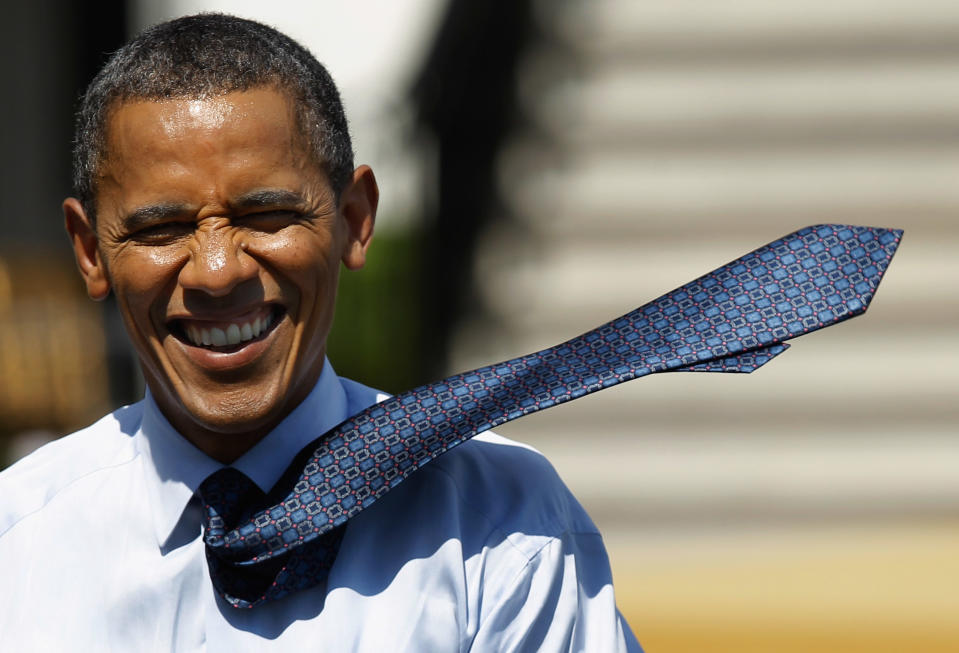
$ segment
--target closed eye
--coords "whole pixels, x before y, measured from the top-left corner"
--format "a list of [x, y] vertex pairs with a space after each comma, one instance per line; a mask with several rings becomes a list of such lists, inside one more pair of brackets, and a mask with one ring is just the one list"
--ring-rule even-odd
[[242, 226], [256, 231], [269, 232], [274, 232], [292, 224], [298, 223], [302, 218], [302, 214], [296, 211], [288, 210], [273, 210], [246, 214], [235, 219], [234, 221], [238, 226]]
[[128, 236], [129, 239], [138, 242], [146, 244], [164, 244], [188, 235], [194, 231], [195, 223], [191, 222], [173, 221], [144, 225]]

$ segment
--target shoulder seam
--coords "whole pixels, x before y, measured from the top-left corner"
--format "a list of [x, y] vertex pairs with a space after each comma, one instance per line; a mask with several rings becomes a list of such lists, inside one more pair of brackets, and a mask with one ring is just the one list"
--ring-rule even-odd
[[[512, 579], [510, 579], [508, 586], [515, 587], [524, 573], [536, 559], [540, 557], [544, 550], [560, 542], [562, 535], [585, 535], [601, 537], [599, 533], [588, 531], [577, 531], [565, 530], [562, 534], [554, 536], [549, 536], [547, 540], [527, 559], [526, 563], [518, 569]], [[477, 626], [477, 634], [481, 631], [488, 620], [495, 613], [497, 608], [512, 594], [505, 592], [489, 612], [486, 617]], [[472, 649], [473, 642], [471, 639], [466, 649], [468, 651]]]
[[[508, 583], [508, 587], [512, 588], [518, 583], [523, 574], [530, 566], [535, 559], [548, 547], [559, 541], [559, 536], [548, 536], [545, 542], [531, 555], [527, 556], [520, 551], [526, 560], [524, 564], [518, 569]], [[483, 630], [486, 623], [496, 611], [499, 606], [512, 594], [505, 592], [503, 594], [481, 622], [477, 624], [476, 630], [473, 636], [464, 650], [471, 652], [475, 636]], [[511, 546], [518, 551], [518, 548], [510, 542]]]

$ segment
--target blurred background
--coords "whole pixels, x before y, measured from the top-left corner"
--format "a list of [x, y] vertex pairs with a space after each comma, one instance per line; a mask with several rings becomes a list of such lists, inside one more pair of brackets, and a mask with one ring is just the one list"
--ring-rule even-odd
[[956, 323], [959, 318], [959, 4], [945, 0], [807, 0], [800, 2], [658, 0], [396, 0], [359, 3], [115, 0], [92, 4], [53, 0], [7, 6], [0, 45], [9, 98], [3, 105], [2, 195], [9, 201], [0, 223], [0, 467], [142, 395], [142, 382], [113, 308], [86, 300], [62, 229], [59, 204], [68, 193], [72, 112], [78, 95], [107, 55], [131, 34], [159, 20], [202, 10], [228, 11], [272, 24], [303, 42], [329, 67], [342, 89], [360, 162], [372, 164], [382, 188], [381, 211], [368, 268], [344, 275], [329, 355], [339, 373], [394, 392], [453, 372], [543, 348], [596, 326], [800, 226], [831, 222], [905, 228], [904, 242], [866, 317], [802, 338], [784, 355], [753, 375], [657, 375], [509, 424], [498, 431], [543, 450], [598, 523], [609, 547], [620, 607], [647, 651], [959, 651], [959, 425]]

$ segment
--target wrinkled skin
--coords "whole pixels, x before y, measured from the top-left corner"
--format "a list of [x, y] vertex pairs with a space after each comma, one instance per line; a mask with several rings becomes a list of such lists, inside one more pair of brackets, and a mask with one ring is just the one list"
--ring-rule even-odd
[[[97, 178], [95, 226], [75, 198], [64, 201], [66, 224], [89, 295], [96, 300], [114, 293], [150, 389], [164, 415], [180, 433], [213, 458], [229, 463], [247, 451], [309, 394], [322, 369], [328, 333], [332, 324], [340, 261], [349, 269], [362, 268], [372, 236], [378, 193], [371, 169], [361, 165], [337, 201], [325, 172], [307, 150], [286, 94], [269, 86], [207, 98], [127, 102], [113, 109], [107, 123], [107, 155]], [[242, 331], [242, 343], [201, 343], [202, 333], [232, 333]]]

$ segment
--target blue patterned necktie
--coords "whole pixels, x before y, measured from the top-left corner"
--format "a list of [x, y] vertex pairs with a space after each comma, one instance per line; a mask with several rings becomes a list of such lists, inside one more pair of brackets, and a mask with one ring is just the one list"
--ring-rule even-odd
[[216, 589], [233, 607], [249, 607], [325, 582], [339, 546], [346, 521], [389, 491], [421, 466], [474, 435], [521, 416], [644, 375], [666, 371], [721, 371], [752, 372], [788, 347], [783, 341], [864, 313], [900, 241], [902, 230], [820, 224], [788, 235], [588, 333], [543, 351], [464, 373], [400, 394], [358, 413], [315, 440], [300, 453], [267, 496], [238, 470], [226, 467], [205, 480], [199, 490], [206, 518], [204, 537], [211, 576]]

